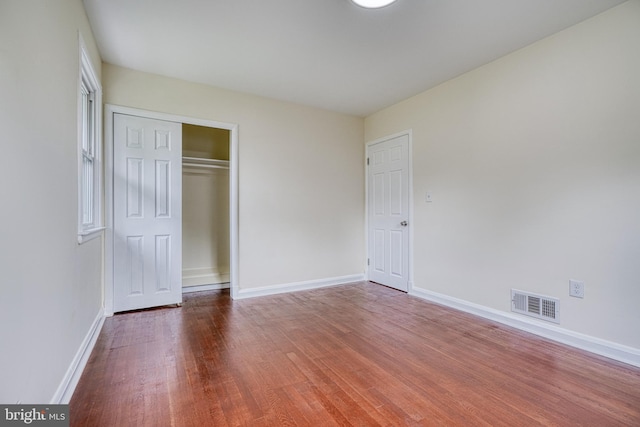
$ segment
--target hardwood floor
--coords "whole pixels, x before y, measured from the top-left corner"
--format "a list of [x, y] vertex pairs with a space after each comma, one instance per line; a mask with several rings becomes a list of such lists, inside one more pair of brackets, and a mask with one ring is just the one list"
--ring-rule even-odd
[[70, 404], [71, 426], [331, 426], [335, 425], [438, 426], [526, 426], [545, 425], [568, 426], [640, 426], [640, 369], [542, 339], [490, 321], [430, 303], [379, 285], [363, 283], [232, 302], [227, 290], [186, 294], [182, 308], [164, 308], [121, 314], [108, 319]]

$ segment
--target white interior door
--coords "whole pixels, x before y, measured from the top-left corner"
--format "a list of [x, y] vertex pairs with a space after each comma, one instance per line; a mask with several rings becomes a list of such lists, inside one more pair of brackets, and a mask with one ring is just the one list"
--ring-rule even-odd
[[368, 146], [368, 265], [368, 276], [369, 280], [408, 292], [409, 273], [409, 135], [402, 135]]
[[178, 303], [182, 302], [181, 265], [182, 232], [181, 227], [182, 143], [181, 123], [150, 119], [124, 114], [114, 114], [113, 136], [114, 144], [114, 219], [114, 312]]

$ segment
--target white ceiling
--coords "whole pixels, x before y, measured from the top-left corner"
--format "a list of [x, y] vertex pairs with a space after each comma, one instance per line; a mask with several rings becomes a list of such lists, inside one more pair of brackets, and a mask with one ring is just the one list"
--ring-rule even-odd
[[229, 89], [360, 116], [365, 116], [491, 61], [588, 18], [625, 0], [402, 0], [381, 9], [367, 10], [352, 4], [350, 0], [83, 0], [103, 59], [115, 65]]

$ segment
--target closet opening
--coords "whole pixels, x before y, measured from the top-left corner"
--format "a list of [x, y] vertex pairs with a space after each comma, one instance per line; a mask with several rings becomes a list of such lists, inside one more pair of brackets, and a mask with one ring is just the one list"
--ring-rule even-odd
[[229, 170], [231, 131], [226, 129], [208, 127], [183, 123], [182, 128], [182, 277], [183, 293], [204, 290], [230, 288], [230, 191]]

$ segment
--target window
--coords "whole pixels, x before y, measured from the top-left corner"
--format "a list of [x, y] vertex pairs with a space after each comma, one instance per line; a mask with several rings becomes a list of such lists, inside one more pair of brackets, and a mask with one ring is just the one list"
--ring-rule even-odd
[[85, 44], [80, 36], [80, 68], [78, 112], [78, 152], [79, 156], [78, 203], [78, 242], [82, 243], [95, 237], [104, 229], [102, 225], [101, 204], [102, 193], [101, 188], [102, 165], [101, 161], [102, 149], [101, 124], [101, 88], [86, 50]]

